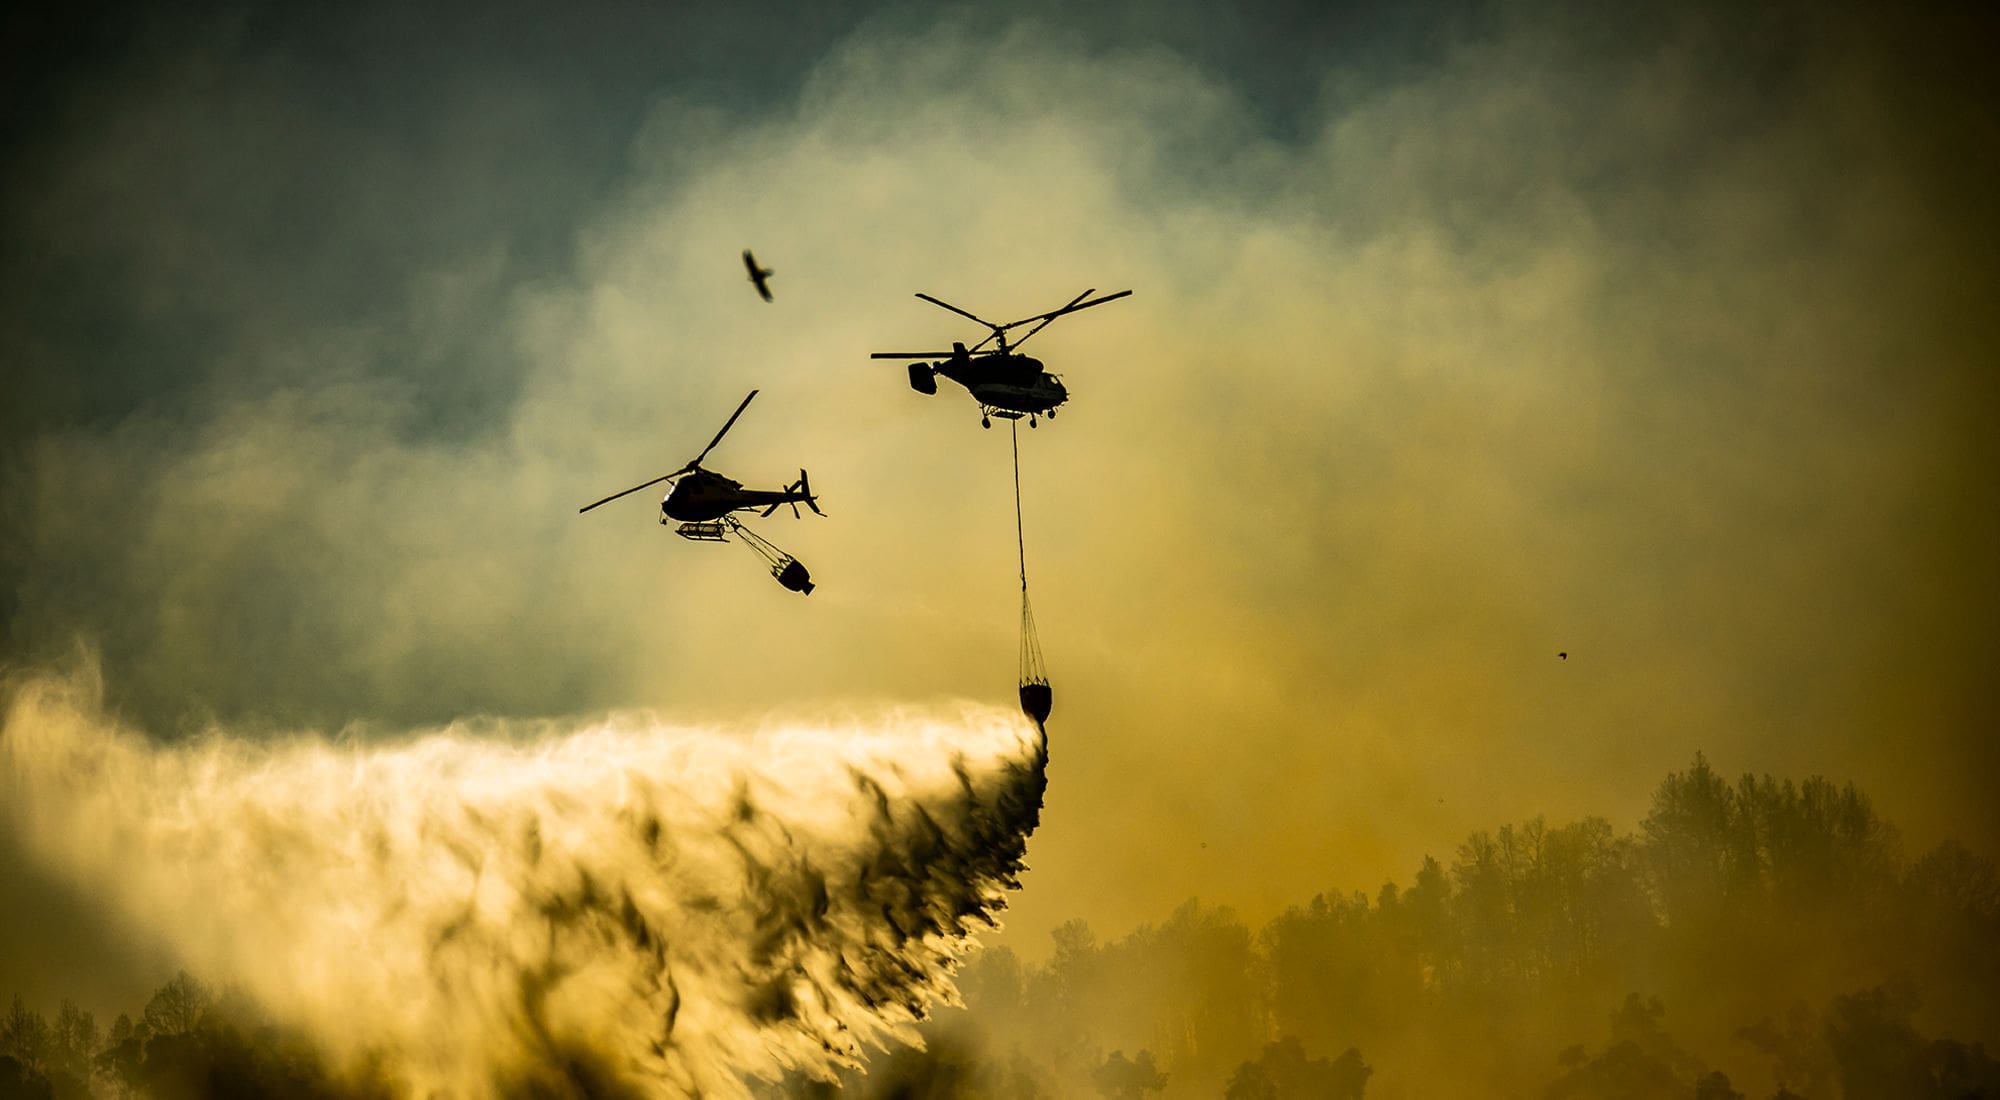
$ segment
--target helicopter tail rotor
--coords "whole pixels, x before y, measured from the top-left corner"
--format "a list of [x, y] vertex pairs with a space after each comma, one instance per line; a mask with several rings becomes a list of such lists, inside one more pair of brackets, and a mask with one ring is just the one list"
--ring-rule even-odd
[[771, 517], [780, 506], [789, 505], [794, 513], [795, 519], [801, 516], [797, 505], [802, 502], [817, 515], [826, 515], [816, 504], [816, 498], [811, 492], [806, 472], [802, 467], [799, 479], [786, 487], [784, 493], [796, 495], [791, 499], [781, 500], [770, 504], [761, 514], [764, 518]]
[[[825, 513], [818, 507], [815, 496], [811, 491], [806, 471], [801, 467], [799, 479], [790, 487], [790, 491], [797, 492], [801, 501], [812, 511], [817, 515], [824, 517]], [[792, 506], [796, 516], [797, 510], [796, 503]]]

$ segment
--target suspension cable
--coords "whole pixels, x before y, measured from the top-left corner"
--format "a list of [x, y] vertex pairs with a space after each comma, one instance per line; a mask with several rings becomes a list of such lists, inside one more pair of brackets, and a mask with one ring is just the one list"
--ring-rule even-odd
[[1010, 421], [1010, 441], [1012, 446], [1014, 491], [1017, 517], [1017, 547], [1019, 562], [1021, 588], [1025, 596], [1027, 585], [1025, 566], [1025, 549], [1021, 502], [1018, 439], [1018, 420]]
[[1035, 710], [1030, 710], [1038, 722], [1047, 717], [1047, 672], [1029, 597], [1025, 566], [1025, 539], [1020, 487], [1018, 429], [1018, 422], [1010, 425], [1010, 438], [1013, 460], [1017, 531], [1017, 548], [1022, 596], [1019, 668], [1022, 690], [1026, 692], [1038, 689], [1043, 698]]

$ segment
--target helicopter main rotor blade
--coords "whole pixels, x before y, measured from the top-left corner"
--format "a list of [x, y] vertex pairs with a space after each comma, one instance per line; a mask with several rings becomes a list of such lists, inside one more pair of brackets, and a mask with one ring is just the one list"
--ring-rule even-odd
[[988, 328], [995, 328], [999, 327], [967, 311], [926, 294], [918, 292], [916, 297], [968, 318]]
[[[1013, 346], [1017, 347], [1049, 324], [1052, 320], [1066, 312], [1079, 308], [1078, 303], [1093, 293], [1095, 288], [1090, 288], [1080, 294], [1065, 306], [1042, 316], [1039, 324], [1018, 339], [1013, 342]], [[1026, 321], [1015, 323], [1006, 327], [1013, 327]]]
[[601, 505], [668, 480], [688, 471], [693, 466], [691, 465], [620, 492], [611, 495], [579, 509], [579, 514], [587, 512]]
[[920, 353], [872, 353], [870, 359], [905, 359], [922, 360], [950, 358], [954, 353], [947, 351], [940, 352]]
[[[1008, 347], [1005, 337], [1006, 330], [1039, 318], [1032, 317], [1005, 325], [993, 326], [993, 332], [973, 346], [970, 350], [977, 351], [989, 343], [998, 340], [1003, 353]], [[1055, 316], [1073, 307], [1094, 291], [1094, 287], [1081, 293], [1066, 306], [1049, 314], [1042, 315], [1042, 324], [1014, 342], [1012, 346], [1017, 346], [1031, 336]]]
[[1000, 327], [1004, 329], [1011, 328], [1034, 321], [1048, 322], [1058, 317], [1112, 301], [1129, 295], [1133, 292], [1128, 289], [1088, 301], [1074, 302], [1059, 309], [1011, 323]]
[[[1024, 320], [994, 327], [994, 331], [971, 348], [974, 352], [997, 339], [1000, 343], [1000, 350], [1005, 351], [1008, 346], [1004, 335], [1006, 330], [1039, 318], [1032, 317]], [[1056, 316], [1073, 307], [1094, 291], [1094, 287], [1081, 293], [1063, 308], [1041, 316], [1042, 324], [1015, 342], [1012, 346], [1018, 346]]]
[[760, 391], [753, 389], [747, 396], [707, 446], [692, 460], [687, 465], [687, 469], [697, 468], [702, 459], [717, 445], [730, 429], [747, 406]]

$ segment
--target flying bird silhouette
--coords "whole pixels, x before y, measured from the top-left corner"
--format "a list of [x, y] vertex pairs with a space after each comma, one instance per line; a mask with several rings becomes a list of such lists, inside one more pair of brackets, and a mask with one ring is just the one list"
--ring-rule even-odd
[[1558, 653], [1559, 658], [1566, 661], [1568, 655], [1566, 651]]
[[749, 273], [749, 278], [765, 302], [773, 302], [773, 297], [767, 283], [768, 277], [774, 274], [773, 270], [759, 267], [751, 251], [746, 249], [742, 254], [744, 263]]

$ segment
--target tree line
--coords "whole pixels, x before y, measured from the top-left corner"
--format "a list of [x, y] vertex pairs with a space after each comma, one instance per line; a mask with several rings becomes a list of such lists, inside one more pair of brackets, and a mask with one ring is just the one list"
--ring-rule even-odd
[[275, 1024], [236, 988], [215, 989], [182, 970], [153, 992], [136, 1019], [124, 1012], [102, 1030], [94, 1015], [64, 998], [51, 1019], [28, 1007], [17, 994], [0, 1020], [0, 1100], [83, 1100], [87, 1098], [153, 1098], [157, 1100], [228, 1100], [281, 1097], [308, 1099], [388, 1095], [387, 1091], [359, 1082], [334, 1078], [307, 1037]]
[[[767, 1096], [1027, 1100], [1064, 1097], [1373, 1100], [1438, 1096], [1540, 1096], [1550, 1100], [1828, 1100], [2000, 1097], [2000, 1066], [1985, 1048], [2000, 1029], [2000, 879], [1992, 863], [1951, 840], [1908, 859], [1896, 831], [1851, 784], [1745, 775], [1730, 783], [1699, 756], [1657, 786], [1647, 817], [1628, 833], [1597, 817], [1555, 826], [1539, 819], [1471, 833], [1446, 862], [1427, 857], [1406, 884], [1316, 896], [1254, 929], [1228, 909], [1189, 901], [1161, 922], [1103, 941], [1081, 920], [1056, 928], [1047, 959], [1031, 963], [1004, 945], [977, 950], [958, 975], [965, 1007], [940, 1009], [924, 1026], [925, 1046], [882, 1053], [834, 1083], [801, 1078], [753, 1084]], [[183, 972], [106, 1029], [67, 1000], [48, 1019], [16, 998], [0, 1022], [0, 1098], [319, 1096], [386, 1095], [385, 1087], [331, 1074], [306, 1037], [273, 1024], [241, 993], [211, 988]]]
[[979, 951], [959, 975], [966, 1008], [941, 1010], [926, 1026], [927, 1049], [890, 1054], [839, 1084], [787, 1081], [776, 1091], [805, 1096], [1310, 1098], [1543, 1096], [1550, 1100], [1761, 1097], [1822, 1099], [2000, 1097], [2000, 1068], [1984, 1046], [2000, 1033], [2000, 881], [1992, 863], [1951, 840], [1906, 859], [1897, 831], [1852, 784], [1746, 775], [1729, 782], [1701, 756], [1660, 783], [1638, 829], [1624, 833], [1599, 817], [1553, 826], [1541, 818], [1470, 834], [1447, 861], [1426, 857], [1409, 881], [1365, 893], [1322, 893], [1254, 930], [1228, 909], [1187, 902], [1164, 921], [1104, 943], [1080, 920], [1057, 928], [1047, 960], [1032, 965], [1004, 945]]

